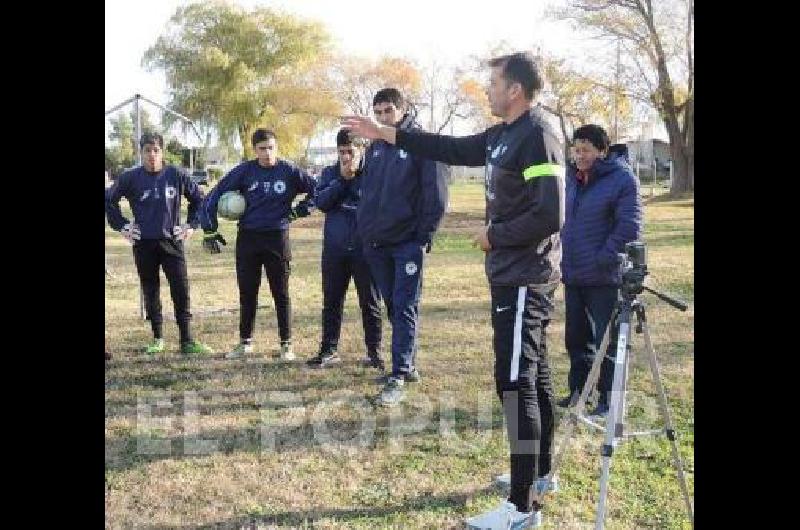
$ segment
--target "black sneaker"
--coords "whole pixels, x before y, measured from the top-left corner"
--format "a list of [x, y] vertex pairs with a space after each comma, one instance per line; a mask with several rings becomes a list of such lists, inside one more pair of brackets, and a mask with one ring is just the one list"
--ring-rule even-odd
[[332, 366], [340, 361], [336, 348], [329, 348], [325, 349], [322, 349], [317, 356], [307, 361], [307, 365], [312, 368], [324, 368]]
[[381, 371], [385, 371], [385, 365], [378, 353], [374, 352], [369, 352], [367, 356], [362, 359], [362, 366], [370, 368], [375, 368]]

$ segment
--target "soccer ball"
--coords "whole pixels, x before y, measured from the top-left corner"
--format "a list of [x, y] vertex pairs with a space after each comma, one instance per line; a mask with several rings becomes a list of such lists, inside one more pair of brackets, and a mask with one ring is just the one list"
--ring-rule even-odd
[[218, 203], [218, 214], [222, 217], [229, 220], [238, 220], [245, 210], [246, 202], [241, 193], [237, 191], [228, 191], [221, 196]]

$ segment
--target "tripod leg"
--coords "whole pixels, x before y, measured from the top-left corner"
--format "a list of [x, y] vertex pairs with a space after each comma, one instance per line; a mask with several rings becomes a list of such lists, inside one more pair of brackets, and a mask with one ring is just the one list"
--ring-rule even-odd
[[645, 344], [648, 354], [651, 369], [657, 391], [661, 413], [664, 419], [667, 437], [670, 441], [673, 460], [675, 465], [690, 520], [693, 528], [694, 523], [693, 514], [693, 509], [689, 493], [682, 463], [675, 438], [675, 432], [665, 394], [661, 381], [659, 368], [655, 352], [652, 346], [649, 329], [643, 312], [641, 319]]
[[604, 526], [605, 506], [607, 497], [610, 466], [616, 439], [622, 436], [622, 415], [626, 372], [625, 367], [627, 356], [627, 344], [630, 338], [631, 307], [627, 305], [622, 308], [619, 324], [618, 340], [614, 366], [613, 384], [609, 405], [604, 442], [601, 450], [602, 462], [599, 497], [595, 523], [595, 530], [602, 530]]
[[[550, 472], [546, 477], [548, 485], [556, 474], [561, 464], [563, 457], [567, 450], [572, 440], [578, 417], [582, 415], [588, 397], [598, 380], [604, 355], [596, 355], [586, 381], [577, 402], [570, 413], [565, 416], [557, 427], [555, 432], [560, 432], [564, 427], [565, 431], [561, 443], [554, 454]], [[601, 342], [600, 348], [599, 352], [605, 352], [609, 344], [611, 333], [611, 325], [609, 324]], [[619, 310], [616, 306], [613, 311], [609, 322], [613, 322]]]
[[[620, 425], [624, 425], [624, 421], [627, 414], [627, 383], [629, 380], [629, 371], [632, 354], [630, 343], [630, 338], [632, 335], [630, 328], [631, 322], [629, 326], [626, 343], [627, 343], [627, 348], [625, 357], [625, 361], [623, 365], [623, 373], [621, 393], [621, 403], [619, 411], [619, 421]], [[622, 437], [622, 431], [617, 435]]]

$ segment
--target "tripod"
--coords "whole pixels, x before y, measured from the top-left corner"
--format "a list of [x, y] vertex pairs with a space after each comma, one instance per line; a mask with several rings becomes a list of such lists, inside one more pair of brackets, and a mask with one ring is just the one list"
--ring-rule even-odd
[[[601, 448], [602, 462], [599, 499], [596, 513], [595, 530], [603, 530], [611, 460], [615, 447], [626, 438], [664, 433], [671, 443], [671, 451], [690, 521], [693, 527], [693, 509], [676, 441], [675, 433], [648, 328], [645, 307], [636, 297], [645, 289], [677, 309], [685, 312], [687, 305], [655, 290], [642, 285], [643, 278], [647, 274], [646, 266], [631, 267], [628, 263], [628, 269], [623, 268], [621, 296], [615, 307], [586, 381], [577, 402], [566, 419], [568, 426], [561, 445], [554, 457], [550, 473], [545, 477], [548, 484], [560, 466], [563, 456], [571, 441], [577, 422], [581, 421], [605, 433], [604, 441]], [[665, 424], [663, 429], [628, 433], [624, 432], [626, 386], [627, 384], [632, 315], [636, 316], [636, 333], [643, 333], [645, 345], [658, 396], [659, 408]], [[609, 343], [612, 329], [615, 322], [618, 329], [618, 341], [614, 363], [613, 382], [605, 428], [583, 416], [585, 404], [600, 375], [602, 361]]]

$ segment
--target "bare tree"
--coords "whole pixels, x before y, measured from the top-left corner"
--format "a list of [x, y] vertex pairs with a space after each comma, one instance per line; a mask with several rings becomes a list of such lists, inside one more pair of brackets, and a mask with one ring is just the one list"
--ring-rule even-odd
[[397, 88], [406, 98], [412, 101], [418, 99], [421, 83], [421, 75], [415, 64], [405, 59], [393, 57], [382, 57], [375, 60], [359, 57], [343, 56], [333, 61], [331, 75], [334, 80], [335, 91], [346, 109], [357, 115], [369, 115], [372, 111], [372, 101], [376, 92], [382, 88], [391, 87]]
[[564, 58], [539, 56], [545, 80], [545, 87], [541, 100], [544, 107], [558, 117], [560, 126], [565, 142], [565, 156], [569, 158], [570, 142], [570, 133], [575, 127], [589, 123], [597, 123], [611, 131], [614, 123], [618, 121], [623, 131], [631, 126], [633, 114], [630, 99], [618, 90], [618, 84], [608, 80], [597, 74], [584, 74], [569, 66]]
[[665, 125], [669, 137], [674, 170], [671, 193], [675, 195], [694, 189], [694, 123], [693, 0], [568, 0], [566, 5], [553, 11], [558, 18], [572, 21], [603, 38], [619, 39], [624, 44], [623, 49], [635, 68], [635, 75], [627, 79], [628, 94], [632, 97], [648, 100], [657, 110]]
[[462, 87], [467, 78], [465, 68], [457, 66], [446, 65], [437, 59], [432, 59], [422, 70], [422, 85], [419, 99], [415, 104], [421, 109], [427, 110], [428, 118], [428, 129], [433, 132], [440, 133], [457, 118], [464, 119], [470, 119], [470, 96]]

